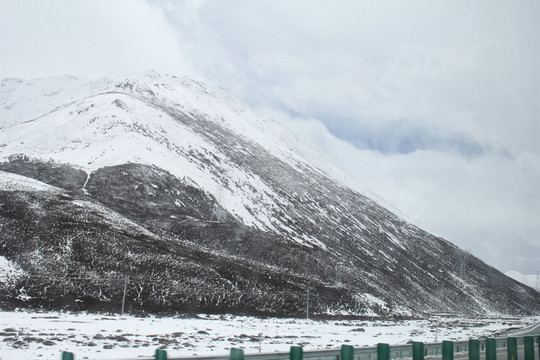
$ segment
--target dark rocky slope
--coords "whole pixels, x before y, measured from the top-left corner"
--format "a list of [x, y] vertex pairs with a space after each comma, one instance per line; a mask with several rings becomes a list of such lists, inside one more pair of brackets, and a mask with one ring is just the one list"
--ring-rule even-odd
[[[4, 290], [3, 305], [119, 311], [125, 280], [128, 276], [127, 310], [141, 312], [228, 312], [252, 314], [299, 315], [305, 312], [308, 289], [312, 313], [377, 313], [381, 315], [421, 311], [480, 312], [484, 309], [476, 303], [475, 295], [486, 296], [485, 304], [498, 311], [528, 312], [535, 309], [533, 304], [523, 303], [523, 295], [534, 296], [535, 292], [521, 287], [518, 294], [508, 290], [514, 283], [471, 256], [464, 257], [463, 252], [447, 242], [417, 230], [418, 241], [424, 244], [399, 249], [385, 248], [394, 261], [385, 261], [386, 256], [365, 256], [353, 239], [340, 238], [330, 249], [297, 245], [280, 236], [245, 226], [227, 214], [219, 221], [215, 219], [216, 200], [210, 195], [188, 185], [166, 172], [151, 166], [129, 164], [100, 169], [91, 175], [84, 191], [75, 188], [81, 176], [71, 176], [72, 182], [66, 182], [66, 176], [53, 180], [49, 175], [63, 167], [66, 173], [78, 173], [66, 166], [20, 160], [0, 167], [56, 184], [61, 183], [66, 188], [55, 194], [49, 192], [1, 191], [0, 219], [2, 226], [1, 255], [17, 263], [26, 273], [14, 285]], [[463, 268], [463, 283], [447, 275], [457, 268]], [[359, 295], [368, 293], [384, 301], [376, 305]], [[388, 240], [382, 236], [374, 240], [383, 243]], [[475, 274], [492, 275], [485, 280]], [[182, 199], [182, 209], [174, 203]]]

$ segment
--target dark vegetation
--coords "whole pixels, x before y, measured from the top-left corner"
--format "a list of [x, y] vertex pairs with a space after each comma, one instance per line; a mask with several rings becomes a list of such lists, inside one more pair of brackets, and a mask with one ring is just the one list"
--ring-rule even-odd
[[[0, 305], [4, 308], [24, 307], [119, 312], [127, 277], [126, 310], [133, 313], [195, 313], [200, 312], [292, 316], [305, 315], [308, 296], [310, 313], [317, 315], [373, 312], [379, 315], [418, 313], [433, 311], [479, 313], [488, 310], [516, 313], [529, 313], [539, 309], [539, 295], [531, 289], [521, 286], [449, 243], [400, 220], [368, 199], [315, 174], [309, 186], [302, 183], [300, 175], [274, 160], [274, 166], [258, 165], [257, 170], [271, 183], [280, 181], [285, 195], [289, 197], [293, 208], [281, 210], [292, 219], [291, 228], [321, 240], [327, 248], [302, 245], [291, 240], [292, 233], [275, 233], [245, 226], [219, 206], [214, 197], [161, 169], [148, 165], [127, 164], [99, 169], [90, 175], [64, 164], [34, 161], [20, 156], [0, 165], [0, 170], [15, 173], [59, 187], [63, 191], [0, 191], [0, 254], [18, 265], [24, 272], [24, 276], [14, 278], [0, 286]], [[369, 294], [381, 300], [379, 304], [369, 302], [363, 294]], [[486, 308], [480, 306], [474, 297], [484, 299]]]

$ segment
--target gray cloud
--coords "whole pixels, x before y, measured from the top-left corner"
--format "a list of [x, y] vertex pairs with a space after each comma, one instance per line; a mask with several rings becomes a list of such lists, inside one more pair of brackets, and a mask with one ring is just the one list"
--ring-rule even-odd
[[346, 125], [360, 130], [379, 124], [383, 127], [400, 120], [409, 124], [441, 128], [444, 132], [463, 133], [482, 143], [500, 143], [517, 151], [526, 148], [538, 149], [538, 142], [531, 140], [529, 130], [513, 129], [512, 133], [508, 132], [509, 123], [515, 119], [530, 126], [536, 123], [539, 77], [536, 62], [539, 47], [534, 14], [538, 10], [533, 1], [503, 2], [476, 1], [467, 3], [418, 1], [404, 3], [399, 1], [365, 2], [345, 1], [329, 7], [325, 2], [303, 1], [291, 2], [275, 1], [250, 3], [245, 1], [217, 2], [200, 2], [197, 7], [171, 2], [167, 14], [171, 23], [179, 23], [180, 14], [190, 13], [189, 28], [182, 27], [184, 37], [191, 45], [193, 58], [201, 72], [255, 106], [276, 107], [319, 119], [333, 129], [348, 121]]

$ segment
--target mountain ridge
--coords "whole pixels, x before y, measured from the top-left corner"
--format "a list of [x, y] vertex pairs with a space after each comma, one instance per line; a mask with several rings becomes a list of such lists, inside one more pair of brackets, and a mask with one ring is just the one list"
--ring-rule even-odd
[[512, 270], [504, 273], [507, 276], [525, 285], [538, 291], [538, 275], [531, 275], [523, 274], [517, 271]]

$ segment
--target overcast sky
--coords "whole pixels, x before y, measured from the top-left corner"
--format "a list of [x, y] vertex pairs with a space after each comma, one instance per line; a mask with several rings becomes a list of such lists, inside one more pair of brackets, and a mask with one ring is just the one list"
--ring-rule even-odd
[[240, 99], [281, 122], [423, 228], [448, 239], [502, 271], [517, 270], [527, 274], [540, 269], [540, 6], [537, 0], [490, 0], [328, 1], [298, 0], [294, 1], [212, 0], [178, 1], [156, 0], [50, 1], [0, 0], [0, 77], [43, 77], [70, 73], [92, 78], [133, 76], [151, 69], [175, 75], [187, 75], [220, 85]]

